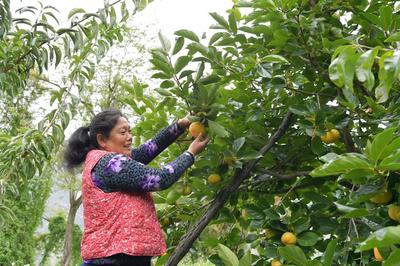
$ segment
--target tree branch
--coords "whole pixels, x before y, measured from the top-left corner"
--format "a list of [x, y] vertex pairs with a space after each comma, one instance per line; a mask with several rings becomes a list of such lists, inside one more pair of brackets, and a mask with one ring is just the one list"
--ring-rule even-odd
[[[208, 224], [216, 215], [221, 208], [222, 208], [229, 197], [233, 193], [237, 191], [240, 185], [249, 175], [251, 171], [261, 158], [253, 160], [246, 163], [241, 169], [237, 169], [229, 185], [220, 190], [211, 204], [202, 217], [198, 220], [196, 224], [190, 228], [186, 234], [182, 237], [175, 250], [165, 265], [172, 266], [176, 266], [189, 250], [191, 246]], [[293, 114], [289, 111], [274, 134], [272, 136], [264, 147], [259, 151], [262, 155], [266, 154], [273, 146], [284, 134], [288, 129], [292, 120]]]

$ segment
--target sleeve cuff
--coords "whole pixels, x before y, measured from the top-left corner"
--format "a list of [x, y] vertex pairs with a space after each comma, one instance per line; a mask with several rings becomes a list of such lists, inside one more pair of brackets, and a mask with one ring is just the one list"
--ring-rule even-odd
[[195, 159], [195, 155], [188, 151], [185, 151], [184, 154], [186, 154], [190, 156], [193, 160], [194, 163]]

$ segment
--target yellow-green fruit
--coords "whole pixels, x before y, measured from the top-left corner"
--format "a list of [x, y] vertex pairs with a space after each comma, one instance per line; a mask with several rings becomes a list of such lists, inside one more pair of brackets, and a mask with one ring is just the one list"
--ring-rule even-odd
[[320, 137], [323, 142], [329, 144], [329, 143], [333, 143], [334, 141], [334, 137], [332, 133], [328, 131], [329, 132], [327, 132], [323, 135]]
[[196, 138], [198, 135], [203, 134], [204, 136], [205, 130], [205, 126], [200, 122], [193, 122], [195, 123], [191, 123], [191, 125], [189, 127], [189, 132], [191, 135], [192, 136]]
[[383, 261], [383, 258], [380, 253], [378, 249], [379, 248], [374, 247], [373, 251], [374, 255], [376, 261], [380, 262]]
[[281, 237], [281, 242], [285, 245], [295, 245], [297, 241], [297, 239], [295, 235], [293, 233], [289, 232], [285, 232]]
[[221, 180], [221, 179], [220, 175], [216, 174], [211, 174], [208, 178], [208, 183], [211, 184], [218, 184]]
[[391, 219], [395, 221], [400, 221], [400, 207], [396, 205], [391, 205], [388, 210], [388, 214]]
[[182, 194], [186, 196], [191, 194], [192, 192], [192, 190], [190, 186], [185, 186], [182, 190]]
[[339, 140], [340, 138], [340, 132], [336, 129], [332, 129], [329, 131], [333, 138], [333, 142]]
[[282, 264], [279, 260], [275, 259], [274, 258], [271, 262], [271, 266], [281, 266]]
[[392, 193], [391, 191], [387, 191], [382, 193], [381, 193], [371, 198], [370, 197], [370, 201], [377, 204], [381, 204], [388, 203], [392, 198]]
[[265, 238], [269, 239], [275, 236], [275, 232], [274, 231], [270, 229], [266, 229], [265, 233], [264, 234]]
[[161, 221], [162, 225], [166, 226], [169, 225], [170, 221], [168, 217], [164, 217]]

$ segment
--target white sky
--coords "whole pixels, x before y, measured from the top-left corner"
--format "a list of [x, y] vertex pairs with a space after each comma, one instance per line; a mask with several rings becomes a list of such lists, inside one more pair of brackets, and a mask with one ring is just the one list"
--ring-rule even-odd
[[[231, 8], [233, 4], [231, 0], [156, 0], [149, 4], [144, 11], [136, 15], [134, 22], [154, 25], [166, 35], [171, 36], [175, 30], [186, 28], [192, 30], [199, 35], [207, 31], [210, 25], [216, 23], [209, 14], [211, 12], [216, 12], [223, 15], [227, 9]], [[67, 18], [68, 13], [71, 9], [79, 7], [84, 9], [88, 12], [94, 12], [103, 6], [104, 0], [40, 0], [45, 5], [51, 5], [57, 8], [60, 12], [59, 20], [65, 22]], [[11, 3], [13, 8], [25, 5], [33, 5], [38, 2], [35, 0], [12, 0]], [[126, 3], [131, 3], [131, 0], [127, 0]], [[114, 2], [110, 0], [109, 2]]]

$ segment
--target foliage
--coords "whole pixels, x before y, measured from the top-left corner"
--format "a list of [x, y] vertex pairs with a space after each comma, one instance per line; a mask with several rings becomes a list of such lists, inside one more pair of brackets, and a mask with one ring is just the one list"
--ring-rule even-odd
[[[271, 151], [262, 158], [238, 190], [232, 193], [229, 200], [192, 248], [192, 255], [205, 252], [211, 255], [209, 259], [217, 265], [227, 264], [237, 265], [238, 259], [251, 252], [252, 265], [264, 265], [278, 256], [282, 262], [298, 265], [372, 265], [374, 260], [372, 252], [365, 252], [374, 244], [361, 245], [374, 231], [397, 223], [389, 219], [386, 205], [373, 204], [368, 199], [388, 189], [395, 195], [391, 202], [398, 202], [399, 139], [397, 130], [399, 123], [399, 64], [398, 59], [399, 1], [303, 1], [257, 0], [253, 1], [233, 1], [233, 6], [225, 16], [213, 13], [215, 33], [205, 41], [189, 30], [177, 30], [174, 44], [160, 33], [160, 48], [153, 50], [151, 60], [155, 73], [152, 77], [160, 80], [159, 88], [155, 88], [162, 100], [149, 117], [161, 116], [166, 110], [173, 115], [191, 111], [193, 121], [201, 121], [206, 124], [212, 140], [205, 152], [198, 156], [195, 165], [175, 187], [154, 197], [160, 208], [160, 217], [169, 217], [164, 224], [171, 251], [156, 262], [162, 266], [180, 238], [196, 220], [201, 219], [204, 210], [212, 201], [216, 192], [229, 184], [235, 171], [240, 171], [247, 161], [260, 157], [259, 151], [276, 130], [285, 114], [291, 112], [297, 115], [291, 126]], [[295, 233], [298, 240], [296, 246], [281, 247], [280, 236], [287, 231]], [[321, 141], [321, 136], [333, 129], [337, 129], [341, 136], [336, 142], [328, 144]], [[210, 173], [219, 173], [224, 180], [218, 185], [207, 184], [206, 179]], [[383, 255], [390, 265], [388, 257], [391, 249], [396, 256], [397, 250], [392, 241], [382, 241], [388, 249]], [[183, 197], [179, 188], [190, 184], [194, 193]], [[188, 138], [184, 135], [179, 142], [181, 150], [185, 149]], [[171, 154], [177, 155], [180, 151], [172, 147]], [[392, 229], [388, 237], [398, 232]], [[217, 255], [212, 249], [219, 246]], [[367, 242], [377, 244], [375, 239]]]
[[[10, 0], [1, 0], [0, 5], [0, 103], [1, 110], [0, 127], [0, 202], [2, 225], [0, 251], [0, 264], [32, 264], [35, 250], [34, 231], [39, 224], [50, 189], [50, 179], [56, 155], [64, 142], [64, 131], [77, 112], [76, 109], [80, 101], [75, 92], [84, 91], [89, 81], [93, 79], [96, 67], [113, 44], [122, 40], [126, 22], [129, 16], [144, 8], [149, 1], [133, 1], [135, 8], [132, 12], [128, 10], [125, 1], [119, 0], [107, 4], [96, 13], [88, 13], [80, 8], [72, 9], [68, 15], [69, 28], [60, 28], [58, 18], [59, 11], [51, 5], [45, 6], [39, 2], [35, 5], [23, 6], [14, 13], [10, 12]], [[60, 83], [47, 76], [50, 71], [58, 68], [66, 69], [66, 77]], [[39, 106], [46, 106], [42, 110]]]

